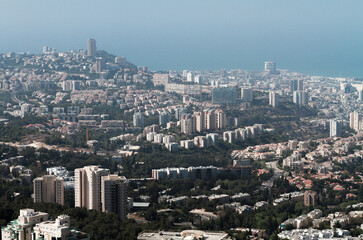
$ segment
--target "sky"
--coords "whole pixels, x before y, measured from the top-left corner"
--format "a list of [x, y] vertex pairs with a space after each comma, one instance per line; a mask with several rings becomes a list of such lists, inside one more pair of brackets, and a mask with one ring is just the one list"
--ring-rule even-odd
[[27, 52], [40, 53], [44, 45], [63, 51], [85, 48], [88, 37], [96, 39], [98, 48], [119, 56], [126, 56], [129, 61], [137, 65], [149, 66], [151, 70], [206, 70], [231, 69], [262, 70], [266, 60], [276, 62], [278, 68], [301, 72], [314, 75], [363, 77], [363, 1], [358, 0], [218, 0], [91, 0], [0, 0], [0, 53], [15, 52]]

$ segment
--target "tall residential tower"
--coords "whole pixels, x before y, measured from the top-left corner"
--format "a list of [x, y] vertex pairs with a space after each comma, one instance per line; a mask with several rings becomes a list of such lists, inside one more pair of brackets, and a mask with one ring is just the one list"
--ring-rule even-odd
[[75, 207], [85, 207], [89, 210], [94, 210], [101, 211], [101, 180], [102, 176], [106, 176], [110, 174], [110, 170], [100, 168], [97, 166], [86, 166], [82, 168], [75, 169]]
[[88, 39], [87, 44], [87, 56], [90, 57], [95, 57], [97, 49], [96, 46], [96, 40], [94, 39]]
[[34, 179], [34, 185], [33, 183], [34, 191], [34, 202], [37, 203], [43, 202], [48, 203], [57, 203], [63, 205], [64, 203], [64, 193], [63, 178], [52, 175], [45, 175], [45, 176]]
[[115, 213], [119, 215], [121, 219], [126, 219], [128, 211], [127, 190], [127, 185], [126, 178], [121, 176], [113, 175], [106, 176], [102, 176], [101, 183], [101, 192], [102, 212], [111, 212]]

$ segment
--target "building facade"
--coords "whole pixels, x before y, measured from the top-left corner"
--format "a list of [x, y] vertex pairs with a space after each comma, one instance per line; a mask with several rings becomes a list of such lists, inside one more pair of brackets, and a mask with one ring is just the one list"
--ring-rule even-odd
[[330, 123], [330, 137], [341, 137], [342, 131], [342, 121], [338, 120], [331, 120]]
[[46, 176], [36, 178], [33, 183], [34, 195], [34, 202], [36, 203], [40, 202], [51, 203], [57, 203], [63, 205], [64, 205], [64, 187], [63, 178], [52, 175], [44, 175]]
[[280, 97], [280, 95], [278, 93], [271, 91], [269, 93], [269, 105], [275, 108], [278, 107], [279, 107]]
[[97, 49], [96, 48], [96, 40], [94, 39], [88, 39], [87, 44], [87, 56], [90, 57], [95, 57]]
[[121, 219], [126, 219], [128, 212], [127, 189], [127, 181], [125, 177], [114, 175], [110, 175], [106, 176], [102, 176], [101, 185], [101, 192], [102, 212], [111, 212], [115, 213], [119, 215]]
[[101, 180], [102, 176], [106, 176], [110, 174], [110, 170], [100, 168], [97, 166], [85, 166], [87, 167], [75, 169], [75, 207], [85, 207], [89, 210], [94, 210], [101, 211]]

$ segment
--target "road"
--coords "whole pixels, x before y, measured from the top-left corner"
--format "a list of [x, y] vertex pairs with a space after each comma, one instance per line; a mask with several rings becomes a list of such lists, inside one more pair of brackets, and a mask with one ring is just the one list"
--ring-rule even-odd
[[11, 91], [11, 98], [13, 102], [15, 102], [19, 104], [21, 102], [16, 96], [15, 92], [13, 91]]
[[267, 168], [272, 169], [274, 170], [274, 174], [270, 179], [263, 183], [261, 187], [266, 187], [270, 188], [272, 187], [275, 180], [279, 178], [283, 175], [283, 171], [277, 167], [277, 161], [273, 161], [275, 162], [267, 162], [266, 165]]

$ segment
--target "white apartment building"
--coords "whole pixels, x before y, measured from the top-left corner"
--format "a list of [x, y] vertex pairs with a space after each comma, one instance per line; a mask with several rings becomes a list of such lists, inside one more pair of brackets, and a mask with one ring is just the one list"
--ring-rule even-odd
[[85, 207], [90, 210], [94, 210], [101, 211], [101, 180], [102, 176], [106, 176], [110, 174], [110, 170], [100, 168], [97, 166], [86, 166], [82, 168], [75, 169], [75, 207]]

